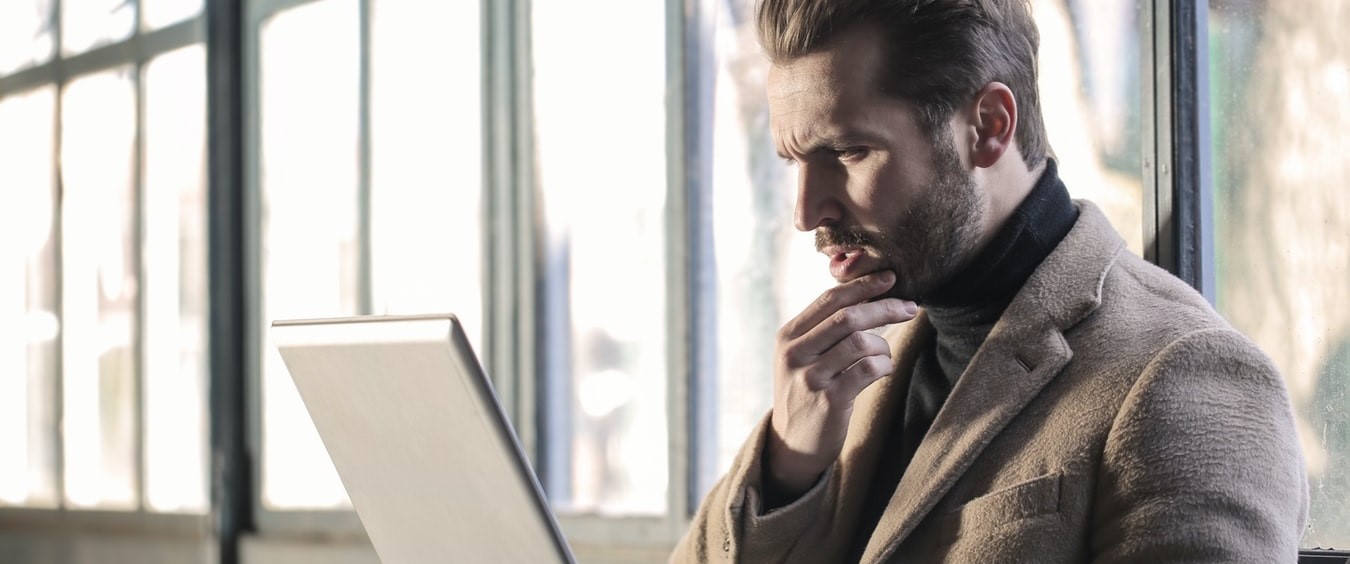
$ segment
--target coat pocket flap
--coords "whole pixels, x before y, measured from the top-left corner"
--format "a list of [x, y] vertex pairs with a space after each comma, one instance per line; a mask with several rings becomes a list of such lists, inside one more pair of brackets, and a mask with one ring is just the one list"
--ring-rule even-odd
[[965, 534], [992, 530], [1003, 525], [1024, 519], [1059, 511], [1062, 473], [1056, 472], [1028, 480], [973, 499], [952, 512], [942, 517], [938, 530], [942, 543], [950, 542]]

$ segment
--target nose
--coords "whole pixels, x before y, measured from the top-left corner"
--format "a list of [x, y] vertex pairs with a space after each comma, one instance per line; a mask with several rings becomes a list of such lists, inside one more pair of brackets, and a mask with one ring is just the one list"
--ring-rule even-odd
[[842, 178], [827, 168], [800, 163], [798, 167], [798, 183], [797, 200], [794, 212], [794, 224], [797, 229], [804, 232], [812, 231], [819, 227], [832, 224], [842, 219], [843, 207], [839, 199], [839, 193], [843, 188]]

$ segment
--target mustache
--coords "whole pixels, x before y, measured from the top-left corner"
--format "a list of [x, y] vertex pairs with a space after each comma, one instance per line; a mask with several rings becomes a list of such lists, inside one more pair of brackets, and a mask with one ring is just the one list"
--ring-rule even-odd
[[861, 228], [851, 227], [840, 228], [826, 227], [820, 227], [815, 230], [815, 246], [818, 253], [829, 246], [854, 247], [868, 247], [877, 248], [885, 237], [883, 234], [871, 232]]

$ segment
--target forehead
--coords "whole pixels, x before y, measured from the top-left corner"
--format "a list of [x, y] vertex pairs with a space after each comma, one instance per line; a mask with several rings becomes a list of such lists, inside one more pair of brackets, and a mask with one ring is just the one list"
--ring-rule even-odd
[[803, 96], [831, 99], [838, 102], [870, 95], [875, 91], [874, 70], [880, 67], [881, 49], [880, 34], [870, 29], [861, 29], [840, 34], [823, 48], [790, 60], [772, 64], [767, 79], [767, 86], [771, 105], [790, 103]]
[[880, 32], [870, 28], [861, 28], [839, 35], [824, 48], [791, 60], [772, 65], [767, 78], [767, 90], [772, 131], [781, 144], [789, 136], [794, 138], [830, 136], [839, 128], [852, 129], [877, 125], [880, 111], [892, 112], [909, 107], [903, 101], [881, 93], [877, 85], [878, 70], [882, 68], [883, 51]]

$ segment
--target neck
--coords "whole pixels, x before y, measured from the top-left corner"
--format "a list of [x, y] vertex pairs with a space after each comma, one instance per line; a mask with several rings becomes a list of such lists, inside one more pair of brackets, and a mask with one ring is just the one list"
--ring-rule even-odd
[[980, 252], [923, 305], [930, 307], [995, 308], [999, 314], [1035, 269], [1067, 233], [1077, 218], [1077, 211], [1057, 173], [1055, 164], [1048, 159], [1038, 179]]

